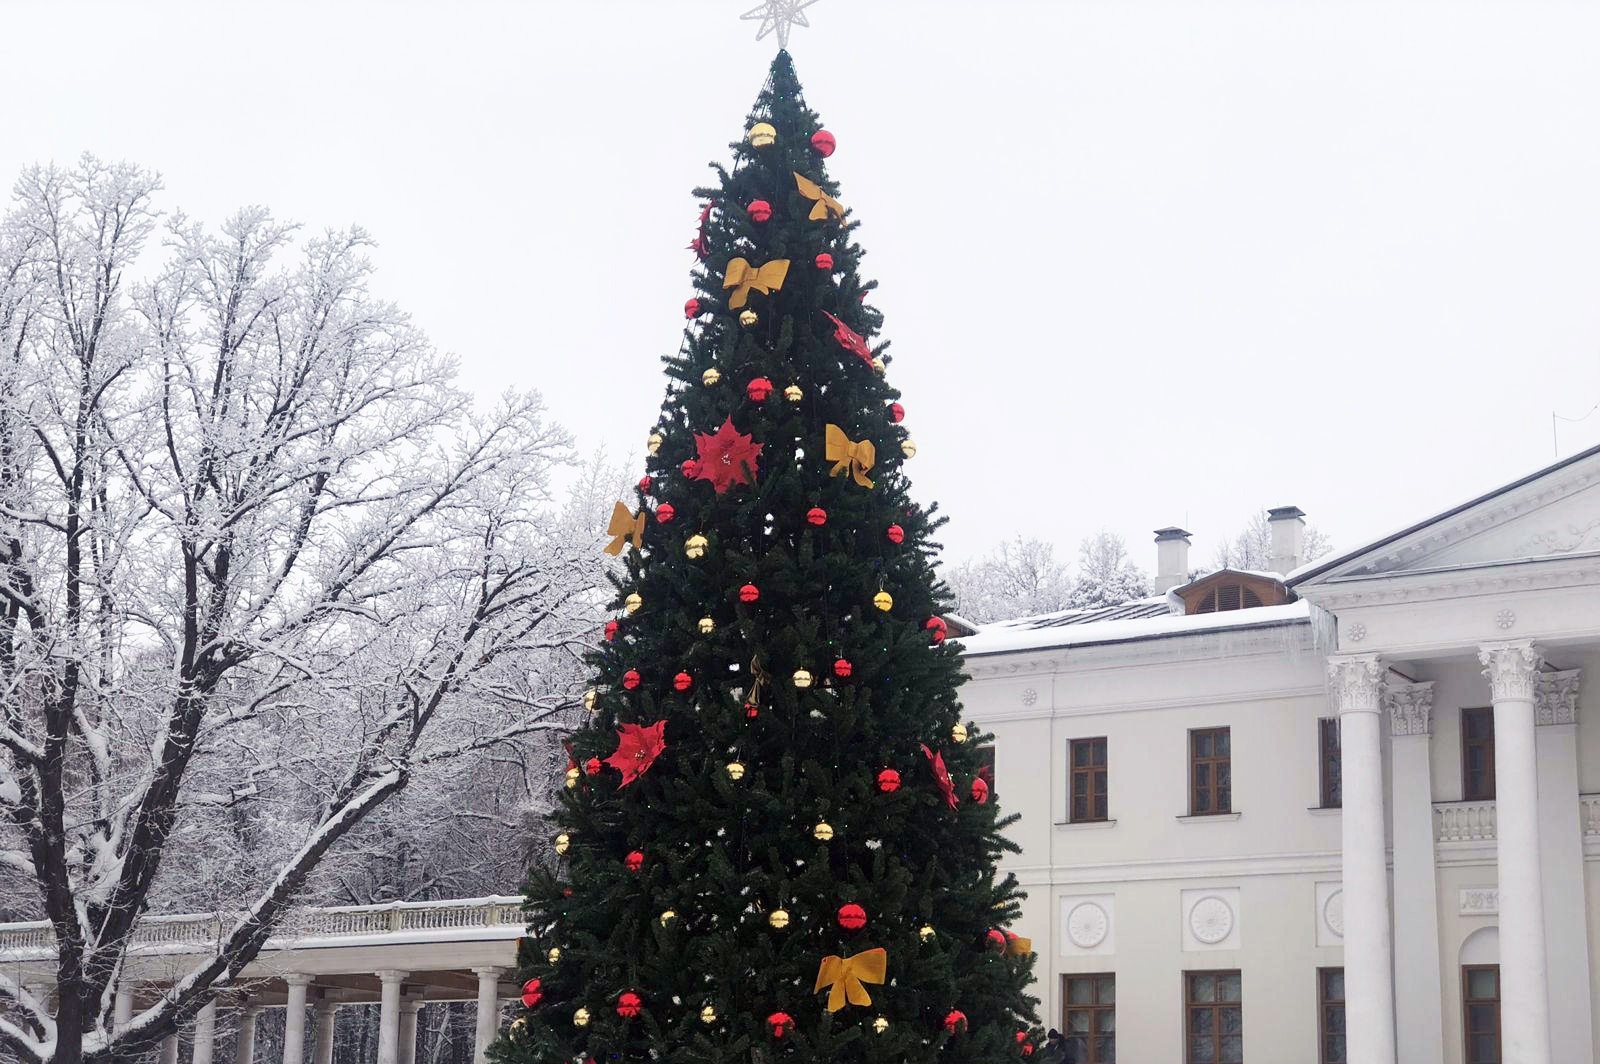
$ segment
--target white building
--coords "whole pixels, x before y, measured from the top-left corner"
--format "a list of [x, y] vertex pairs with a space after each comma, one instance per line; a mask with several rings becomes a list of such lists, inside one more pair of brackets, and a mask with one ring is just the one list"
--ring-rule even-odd
[[1224, 572], [1186, 583], [1187, 532], [1158, 532], [1162, 597], [1104, 610], [1053, 615], [990, 626], [963, 641], [971, 679], [962, 696], [974, 720], [995, 734], [997, 795], [1023, 819], [1010, 833], [1023, 852], [1005, 863], [1029, 891], [1021, 932], [1032, 936], [1046, 1024], [1077, 1038], [1078, 1062], [1332, 1064], [1593, 1064], [1596, 1039], [1596, 932], [1589, 926], [1600, 902], [1600, 451], [1600, 447], [1354, 550], [1301, 566], [1304, 517], [1293, 507], [1271, 512], [1276, 573]]

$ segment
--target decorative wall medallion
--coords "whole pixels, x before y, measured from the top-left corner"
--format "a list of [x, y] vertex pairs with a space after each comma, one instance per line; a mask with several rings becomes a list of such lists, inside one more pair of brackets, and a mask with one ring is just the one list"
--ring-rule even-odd
[[1038, 701], [1038, 694], [1036, 690], [1030, 687], [1024, 690], [1021, 695], [1021, 701], [1024, 706], [1032, 706]]
[[1327, 896], [1322, 906], [1322, 917], [1329, 931], [1339, 938], [1343, 938], [1344, 930], [1343, 895], [1342, 889], [1337, 889]]
[[1516, 624], [1516, 615], [1510, 608], [1505, 608], [1498, 611], [1495, 616], [1495, 622], [1498, 627], [1503, 630], [1509, 630]]
[[1353, 642], [1360, 642], [1367, 636], [1367, 627], [1362, 623], [1358, 622], [1349, 626], [1348, 633], [1349, 639]]
[[1200, 899], [1191, 909], [1189, 915], [1190, 929], [1196, 939], [1206, 945], [1214, 945], [1226, 939], [1233, 929], [1235, 916], [1230, 906], [1221, 897], [1210, 896]]
[[1098, 946], [1104, 941], [1109, 930], [1109, 916], [1098, 903], [1086, 901], [1074, 906], [1069, 913], [1067, 919], [1068, 936], [1073, 944], [1082, 949], [1092, 949]]

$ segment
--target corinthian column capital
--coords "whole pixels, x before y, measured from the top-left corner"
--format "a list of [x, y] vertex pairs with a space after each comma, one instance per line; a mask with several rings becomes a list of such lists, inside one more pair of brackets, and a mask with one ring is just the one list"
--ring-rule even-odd
[[1483, 674], [1490, 680], [1493, 701], [1534, 701], [1535, 676], [1543, 662], [1542, 656], [1531, 641], [1514, 641], [1483, 644], [1479, 649], [1480, 662], [1484, 667]]
[[1535, 679], [1535, 723], [1539, 725], [1575, 724], [1578, 708], [1579, 691], [1582, 673], [1581, 669], [1552, 673], [1540, 673]]
[[1430, 682], [1386, 685], [1384, 692], [1384, 701], [1389, 713], [1391, 736], [1431, 735], [1431, 717], [1434, 683]]
[[1384, 668], [1377, 654], [1330, 655], [1327, 664], [1331, 699], [1338, 715], [1361, 712], [1374, 713], [1379, 712]]

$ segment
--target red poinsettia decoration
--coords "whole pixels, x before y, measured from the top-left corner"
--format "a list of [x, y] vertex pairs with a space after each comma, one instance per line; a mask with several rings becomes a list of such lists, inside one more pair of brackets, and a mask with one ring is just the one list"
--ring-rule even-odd
[[762, 450], [762, 445], [754, 442], [751, 436], [739, 433], [729, 417], [714, 435], [695, 434], [699, 457], [696, 479], [710, 481], [718, 494], [725, 493], [732, 485], [754, 483], [756, 461]]
[[824, 311], [824, 315], [835, 324], [834, 339], [846, 350], [856, 355], [870, 364], [873, 356], [864, 338], [853, 330], [837, 317], [831, 313]]
[[699, 216], [697, 234], [687, 249], [694, 251], [699, 259], [703, 260], [707, 257], [708, 249], [706, 237], [711, 212], [715, 204], [709, 202], [703, 206]]
[[941, 753], [933, 751], [925, 744], [921, 744], [922, 752], [930, 761], [934, 777], [950, 808], [957, 808], [958, 802], [952, 780], [946, 767]]
[[619, 744], [617, 749], [605, 762], [620, 771], [623, 777], [620, 787], [628, 785], [650, 768], [654, 761], [666, 748], [664, 737], [665, 719], [646, 727], [636, 724], [623, 724], [619, 726]]

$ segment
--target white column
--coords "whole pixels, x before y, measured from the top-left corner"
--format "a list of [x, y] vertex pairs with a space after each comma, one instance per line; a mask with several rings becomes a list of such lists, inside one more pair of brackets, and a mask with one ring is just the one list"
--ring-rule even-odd
[[1582, 670], [1539, 674], [1535, 690], [1535, 731], [1546, 938], [1552, 1060], [1588, 1060], [1591, 1053], [1591, 997], [1584, 989], [1590, 987], [1589, 937], [1585, 900], [1582, 812], [1580, 808], [1576, 724]]
[[284, 1035], [283, 1064], [302, 1064], [304, 1056], [305, 1026], [308, 989], [313, 977], [303, 974], [291, 973], [284, 976], [287, 989], [287, 997], [285, 1009], [285, 1031]]
[[1480, 648], [1480, 659], [1491, 686], [1494, 714], [1497, 862], [1503, 1059], [1514, 1064], [1551, 1064], [1547, 963], [1539, 825], [1537, 765], [1533, 701], [1535, 681], [1542, 658], [1530, 641], [1487, 644]]
[[1396, 1064], [1395, 1028], [1388, 874], [1386, 865], [1380, 701], [1384, 668], [1377, 655], [1333, 655], [1328, 662], [1331, 691], [1340, 717], [1342, 802], [1342, 883], [1345, 927], [1344, 940], [1347, 1045], [1349, 1059], [1362, 1064]]
[[239, 1031], [236, 1044], [235, 1064], [253, 1064], [257, 1017], [260, 1010], [254, 1003], [246, 1002], [240, 1011], [239, 1024]]
[[422, 1000], [414, 998], [405, 998], [400, 1005], [399, 1044], [399, 1064], [415, 1064], [417, 1044], [418, 1014], [423, 1004]]
[[488, 1048], [494, 1039], [498, 1020], [498, 979], [504, 969], [499, 967], [480, 967], [472, 969], [479, 978], [474, 1048], [474, 1064], [486, 1064]]
[[313, 1053], [313, 1064], [332, 1064], [336, 1011], [339, 1003], [325, 996], [327, 992], [323, 991], [324, 996], [315, 1003], [314, 1010], [315, 1037]]
[[113, 1024], [114, 1029], [126, 1026], [131, 1021], [133, 1010], [133, 999], [131, 987], [119, 986], [114, 997]]
[[1390, 730], [1392, 847], [1393, 851], [1394, 968], [1405, 975], [1395, 983], [1397, 1057], [1408, 1064], [1443, 1064], [1444, 1036], [1430, 754], [1433, 683], [1389, 684], [1384, 692]]
[[402, 982], [410, 973], [404, 971], [388, 969], [375, 972], [381, 982], [380, 1021], [377, 1064], [399, 1064], [399, 1010]]
[[214, 1055], [215, 1030], [217, 1006], [215, 1000], [211, 1000], [197, 1013], [192, 1039], [192, 1064], [212, 1064]]
[[177, 1064], [179, 1048], [178, 1034], [174, 1033], [161, 1041], [158, 1060], [160, 1064]]

